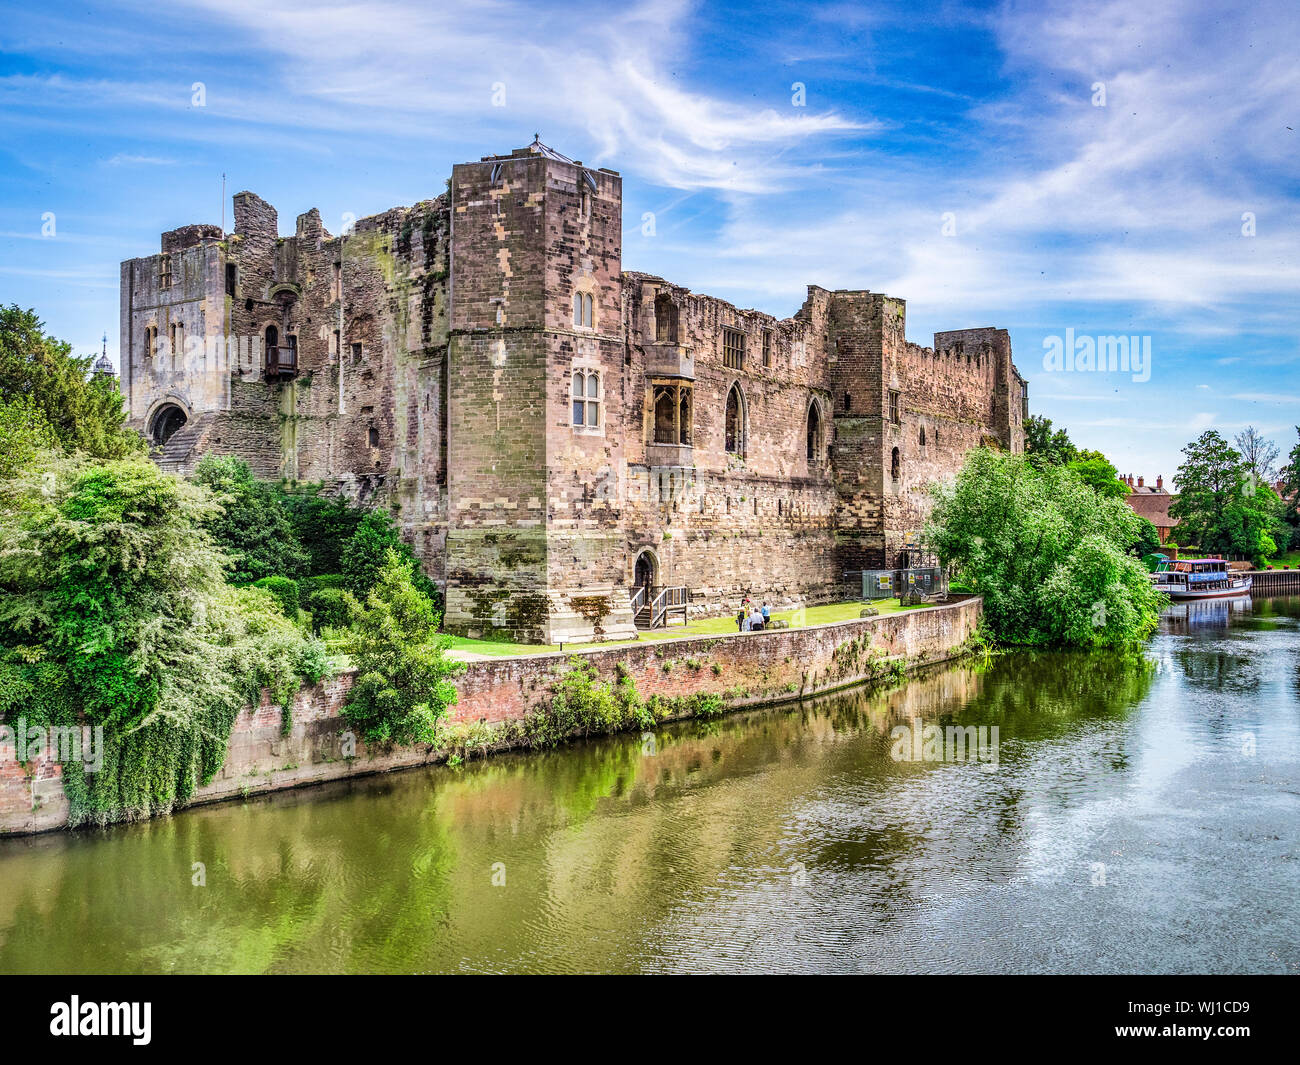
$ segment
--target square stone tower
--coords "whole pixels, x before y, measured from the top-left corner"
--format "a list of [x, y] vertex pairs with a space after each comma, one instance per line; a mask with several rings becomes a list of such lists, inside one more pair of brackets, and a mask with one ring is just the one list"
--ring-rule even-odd
[[448, 533], [446, 547], [446, 626], [453, 631], [539, 642], [632, 636], [622, 498], [625, 381], [621, 257], [621, 178], [613, 171], [585, 167], [536, 142], [523, 149], [454, 167], [451, 184], [450, 340], [448, 366]]

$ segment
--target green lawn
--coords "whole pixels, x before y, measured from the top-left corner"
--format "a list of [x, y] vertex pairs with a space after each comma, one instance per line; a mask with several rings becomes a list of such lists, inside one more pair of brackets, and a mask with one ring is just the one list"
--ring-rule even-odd
[[1277, 569], [1288, 566], [1294, 569], [1300, 568], [1300, 550], [1293, 550], [1277, 557], [1267, 560], [1266, 565], [1270, 565]]
[[[902, 607], [896, 599], [885, 599], [869, 604], [860, 600], [814, 606], [799, 610], [776, 611], [771, 617], [788, 621], [791, 629], [858, 619], [862, 608], [867, 605], [875, 605], [881, 615], [895, 613], [905, 609], [920, 609], [924, 607]], [[453, 657], [471, 657], [476, 656], [505, 657], [561, 651], [558, 645], [523, 644], [453, 636], [451, 651]], [[719, 635], [738, 632], [734, 616], [693, 620], [686, 625], [675, 624], [669, 627], [641, 633], [641, 641], [658, 641], [689, 637]], [[622, 640], [598, 644], [567, 644], [566, 649], [580, 650], [597, 646], [603, 648], [619, 646], [640, 641]]]

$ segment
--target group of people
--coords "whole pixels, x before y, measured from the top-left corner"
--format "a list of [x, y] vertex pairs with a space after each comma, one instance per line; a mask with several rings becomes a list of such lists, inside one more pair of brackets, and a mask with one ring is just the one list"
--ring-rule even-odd
[[738, 631], [762, 631], [770, 622], [771, 610], [769, 605], [766, 601], [760, 606], [747, 595], [736, 617]]

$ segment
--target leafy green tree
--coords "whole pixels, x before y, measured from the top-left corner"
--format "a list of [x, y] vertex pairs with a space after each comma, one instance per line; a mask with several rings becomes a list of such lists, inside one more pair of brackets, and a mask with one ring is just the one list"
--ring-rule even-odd
[[439, 741], [439, 723], [456, 699], [456, 689], [449, 679], [464, 670], [464, 664], [445, 657], [452, 637], [437, 633], [440, 617], [429, 597], [421, 593], [412, 581], [413, 563], [391, 548], [387, 552], [358, 623], [354, 658], [357, 668], [357, 677], [342, 715], [357, 727], [364, 739], [371, 743], [432, 744]]
[[1119, 498], [1127, 495], [1131, 491], [1125, 483], [1119, 480], [1117, 468], [1099, 451], [1078, 451], [1078, 457], [1068, 461], [1065, 466], [1096, 491], [1105, 496]]
[[289, 519], [299, 542], [310, 556], [308, 571], [312, 576], [337, 573], [341, 571], [343, 550], [368, 512], [366, 508], [355, 505], [340, 497], [324, 497], [320, 495], [321, 486], [317, 484], [285, 495], [284, 502]]
[[1152, 554], [1163, 553], [1163, 546], [1160, 540], [1158, 528], [1150, 520], [1138, 514], [1138, 527], [1135, 540], [1129, 549], [1130, 553], [1137, 557], [1142, 558]]
[[375, 587], [390, 552], [394, 552], [411, 570], [413, 582], [420, 593], [428, 597], [436, 606], [439, 598], [436, 586], [425, 576], [411, 547], [402, 539], [395, 523], [386, 512], [371, 509], [361, 520], [342, 552], [341, 569], [347, 589], [362, 602], [371, 590]]
[[0, 308], [0, 403], [21, 402], [25, 410], [40, 417], [62, 449], [79, 450], [98, 458], [113, 459], [143, 452], [145, 444], [139, 434], [125, 427], [127, 414], [115, 382], [107, 376], [90, 377], [91, 358], [72, 356], [71, 345], [44, 334], [44, 325], [34, 312], [14, 305]]
[[1163, 602], [1139, 560], [1127, 553], [1140, 536], [1139, 519], [1123, 501], [1097, 493], [1070, 470], [1051, 462], [1038, 467], [1028, 458], [976, 448], [952, 483], [932, 487], [935, 503], [927, 536], [942, 561], [984, 598], [985, 614], [992, 635], [1002, 643], [1090, 647], [1133, 645], [1153, 632]]
[[1259, 563], [1277, 552], [1279, 537], [1285, 542], [1286, 532], [1283, 522], [1284, 506], [1275, 492], [1268, 486], [1258, 482], [1240, 454], [1215, 430], [1207, 430], [1195, 441], [1182, 448], [1185, 458], [1174, 479], [1179, 491], [1178, 498], [1170, 508], [1170, 516], [1180, 521], [1180, 537], [1199, 544], [1202, 551], [1209, 554], [1242, 555]]
[[0, 399], [0, 479], [10, 478], [24, 465], [34, 460], [40, 452], [55, 449], [58, 445], [53, 432], [41, 412], [28, 396], [21, 396], [8, 400]]
[[278, 487], [273, 483], [255, 478], [246, 462], [239, 458], [207, 455], [198, 464], [192, 478], [195, 483], [211, 489], [222, 509], [204, 525], [217, 544], [227, 555], [230, 581], [238, 584], [251, 583], [267, 577], [278, 576], [292, 578], [306, 573], [310, 558], [296, 536]]
[[1053, 431], [1051, 420], [1042, 416], [1032, 415], [1024, 421], [1025, 451], [1035, 464], [1049, 463], [1062, 466], [1078, 457], [1078, 451], [1069, 438], [1065, 429]]
[[284, 705], [303, 679], [318, 679], [326, 666], [322, 648], [282, 617], [268, 592], [231, 589], [223, 579], [222, 556], [204, 527], [220, 511], [207, 489], [161, 472], [152, 462], [136, 458], [101, 462], [43, 451], [0, 487], [0, 700], [0, 713], [23, 713], [32, 724], [103, 724], [107, 751], [104, 769], [87, 777], [74, 763], [65, 775], [74, 820], [105, 821], [163, 810], [186, 798], [221, 767], [234, 714], [265, 685], [273, 688]]

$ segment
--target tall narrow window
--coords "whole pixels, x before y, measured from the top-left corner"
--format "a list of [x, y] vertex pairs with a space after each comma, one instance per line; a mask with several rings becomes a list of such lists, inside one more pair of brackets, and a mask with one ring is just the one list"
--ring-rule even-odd
[[683, 386], [680, 390], [679, 407], [679, 444], [690, 446], [692, 441], [691, 428], [691, 405], [692, 389]]
[[576, 426], [596, 427], [600, 425], [600, 405], [602, 400], [600, 384], [600, 372], [593, 370], [575, 370], [571, 378], [572, 424]]
[[575, 291], [573, 299], [573, 323], [576, 328], [591, 328], [593, 324], [593, 299], [591, 294], [580, 291]]
[[724, 329], [723, 334], [723, 347], [724, 365], [730, 368], [743, 369], [745, 339], [744, 334], [736, 330]]
[[676, 406], [675, 389], [669, 386], [662, 386], [656, 389], [654, 408], [654, 443], [659, 444], [677, 444]]
[[901, 471], [900, 466], [900, 451], [898, 447], [892, 448], [891, 465], [891, 478], [896, 481], [899, 479]]
[[764, 368], [770, 368], [772, 364], [772, 335], [770, 330], [765, 330], [762, 334], [762, 363]]
[[889, 419], [892, 424], [897, 425], [901, 425], [900, 402], [900, 393], [897, 391], [889, 391]]
[[173, 283], [172, 268], [172, 259], [170, 255], [165, 255], [162, 257], [160, 279], [160, 288], [165, 290], [171, 288]]
[[334, 300], [340, 300], [342, 297], [342, 279], [341, 262], [335, 262], [332, 267], [332, 292]]
[[238, 266], [234, 263], [227, 263], [225, 270], [225, 289], [228, 296], [234, 297], [237, 295], [238, 273]]
[[817, 402], [814, 401], [810, 406], [808, 412], [806, 442], [807, 461], [811, 467], [821, 462], [822, 441], [821, 420]]
[[156, 325], [151, 325], [146, 328], [145, 337], [146, 355], [151, 359], [156, 357], [157, 353], [157, 342], [158, 330]]
[[925, 447], [927, 442], [926, 435], [926, 431], [924, 426], [921, 426], [919, 432], [919, 443], [921, 447]]
[[730, 454], [743, 456], [745, 452], [745, 438], [746, 432], [744, 402], [743, 396], [738, 385], [733, 385], [728, 394], [725, 411], [725, 449]]

